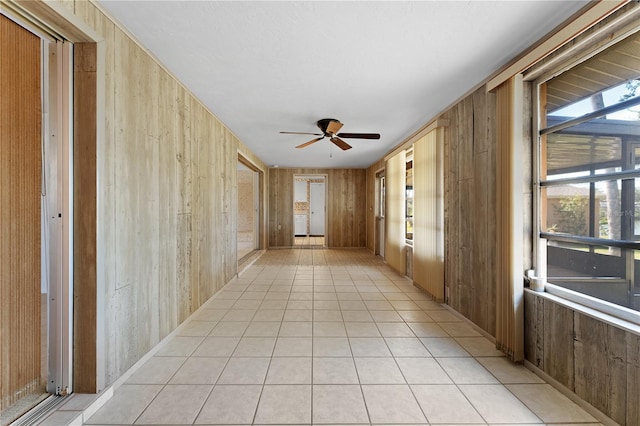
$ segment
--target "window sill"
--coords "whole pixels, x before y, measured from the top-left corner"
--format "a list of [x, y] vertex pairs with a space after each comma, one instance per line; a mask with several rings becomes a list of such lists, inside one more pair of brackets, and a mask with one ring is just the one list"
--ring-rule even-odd
[[[626, 308], [622, 308], [616, 305], [551, 284], [547, 282], [544, 292], [538, 292], [525, 287], [525, 291], [550, 300], [570, 309], [615, 327], [634, 334], [640, 336], [640, 313]], [[617, 315], [611, 314], [587, 305], [591, 303], [618, 311], [628, 318], [623, 318]]]

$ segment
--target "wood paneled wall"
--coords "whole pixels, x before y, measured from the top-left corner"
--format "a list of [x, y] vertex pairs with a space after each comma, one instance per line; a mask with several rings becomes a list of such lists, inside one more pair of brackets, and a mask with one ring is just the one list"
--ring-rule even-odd
[[620, 329], [570, 309], [528, 290], [525, 294], [525, 359], [551, 376], [570, 390], [621, 425], [640, 425], [640, 340], [640, 336]]
[[445, 163], [444, 168], [445, 190], [445, 284], [448, 291], [447, 303], [490, 334], [495, 336], [496, 324], [495, 320], [496, 304], [495, 284], [496, 252], [496, 221], [495, 217], [496, 201], [495, 106], [495, 95], [487, 92], [483, 86], [446, 112], [444, 117], [449, 119], [449, 125], [445, 130]]
[[41, 377], [41, 140], [41, 43], [39, 38], [0, 14], [0, 212], [0, 319], [0, 411], [31, 393], [44, 391], [44, 383]]
[[98, 256], [104, 264], [98, 279], [103, 280], [104, 288], [97, 295], [97, 302], [105, 307], [105, 366], [106, 384], [112, 383], [164, 337], [173, 330], [237, 273], [237, 215], [235, 199], [238, 153], [266, 172], [264, 164], [172, 76], [165, 71], [156, 61], [91, 2], [79, 1], [63, 3], [105, 39], [104, 88], [104, 139], [96, 146], [97, 196], [97, 226]]
[[327, 218], [326, 243], [327, 247], [366, 247], [366, 191], [364, 191], [366, 179], [366, 169], [301, 169], [269, 168], [268, 199], [268, 212], [269, 247], [289, 247], [293, 245], [293, 205], [294, 175], [327, 174], [327, 199], [326, 210]]

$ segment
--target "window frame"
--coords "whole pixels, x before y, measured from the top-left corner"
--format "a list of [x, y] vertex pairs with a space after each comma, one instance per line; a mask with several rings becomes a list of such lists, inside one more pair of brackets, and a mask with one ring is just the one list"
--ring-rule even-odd
[[[414, 205], [413, 181], [414, 177], [413, 170], [413, 147], [406, 150], [405, 159], [405, 189], [404, 193], [405, 213], [405, 241], [408, 246], [413, 246], [413, 235]], [[411, 223], [411, 232], [409, 235], [409, 223]], [[409, 210], [411, 210], [411, 214], [409, 214]]]
[[[625, 180], [640, 179], [640, 169], [635, 168], [635, 149], [640, 147], [640, 139], [626, 142], [631, 152], [631, 157], [627, 158], [624, 170], [599, 174], [592, 173], [588, 176], [570, 177], [549, 180], [543, 179], [541, 171], [543, 138], [550, 134], [629, 107], [640, 105], [640, 96], [598, 110], [548, 127], [541, 127], [541, 115], [545, 113], [541, 105], [541, 87], [550, 80], [541, 78], [534, 82], [534, 130], [533, 188], [534, 200], [534, 257], [536, 261], [535, 272], [538, 277], [542, 277], [545, 283], [543, 291], [571, 302], [577, 303], [600, 313], [627, 321], [635, 326], [640, 325], [640, 311], [617, 304], [549, 282], [547, 275], [546, 253], [541, 252], [546, 246], [547, 241], [554, 241], [590, 245], [590, 252], [597, 246], [615, 247], [625, 250], [627, 254], [621, 252], [620, 257], [626, 258], [625, 276], [628, 277], [626, 270], [633, 267], [633, 250], [640, 250], [640, 242], [628, 239], [611, 239], [597, 238], [592, 235], [593, 229], [589, 229], [590, 236], [569, 235], [565, 234], [559, 235], [541, 230], [542, 216], [542, 193], [545, 188], [556, 186], [583, 183], [589, 183], [592, 193], [588, 202], [593, 203], [594, 183], [615, 180], [620, 182], [624, 193]], [[633, 228], [633, 218], [630, 238], [636, 238], [639, 231]], [[626, 160], [620, 160], [621, 165]], [[587, 278], [587, 280], [599, 280]]]

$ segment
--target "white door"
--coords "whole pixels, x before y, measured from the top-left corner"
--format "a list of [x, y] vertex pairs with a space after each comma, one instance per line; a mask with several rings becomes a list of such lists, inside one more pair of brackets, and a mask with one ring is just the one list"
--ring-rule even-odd
[[325, 236], [325, 183], [310, 183], [310, 235], [317, 236]]

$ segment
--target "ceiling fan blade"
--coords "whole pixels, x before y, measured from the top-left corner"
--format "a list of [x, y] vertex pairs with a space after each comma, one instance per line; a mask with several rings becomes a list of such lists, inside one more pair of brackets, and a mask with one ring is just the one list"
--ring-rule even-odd
[[338, 136], [342, 138], [349, 138], [368, 139], [380, 139], [380, 134], [370, 133], [341, 133], [336, 136]]
[[342, 123], [336, 120], [334, 121], [330, 121], [327, 126], [326, 133], [333, 135], [335, 135], [340, 129], [343, 125]]
[[337, 137], [332, 137], [330, 140], [337, 146], [343, 150], [347, 150], [352, 148], [352, 146]]
[[322, 137], [314, 139], [300, 145], [296, 146], [296, 148], [303, 148], [321, 140], [325, 137], [323, 135]]
[[302, 132], [284, 132], [282, 131], [279, 133], [284, 134], [296, 134], [311, 135], [322, 136], [324, 135], [316, 133]]

